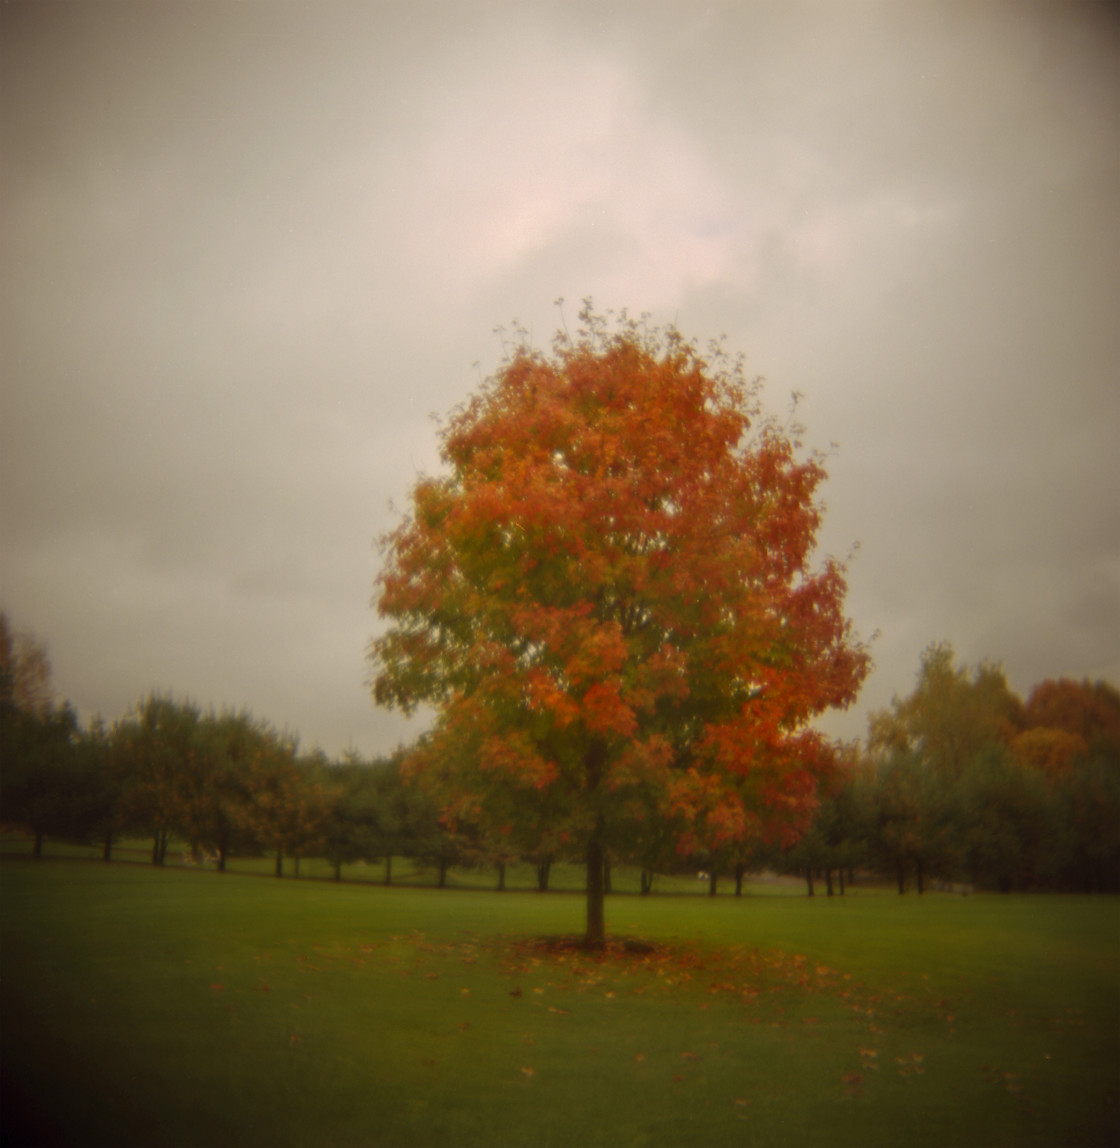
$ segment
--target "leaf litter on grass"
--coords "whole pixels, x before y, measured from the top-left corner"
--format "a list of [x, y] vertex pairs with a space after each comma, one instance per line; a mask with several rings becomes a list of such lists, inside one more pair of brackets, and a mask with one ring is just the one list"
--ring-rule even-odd
[[[906, 1033], [937, 1020], [951, 1036], [957, 1008], [945, 999], [935, 1000], [923, 984], [915, 991], [870, 988], [839, 968], [811, 961], [802, 954], [733, 946], [717, 950], [690, 945], [663, 945], [638, 954], [621, 947], [601, 953], [524, 941], [510, 943], [497, 957], [501, 970], [509, 976], [539, 975], [548, 990], [581, 993], [597, 992], [609, 983], [612, 1000], [628, 995], [695, 999], [700, 991], [708, 998], [697, 1002], [702, 1010], [721, 1000], [736, 1007], [745, 1020], [768, 1024], [790, 1040], [826, 1034], [845, 1013], [872, 1039], [854, 1046], [850, 1066], [839, 1077], [845, 1095], [854, 1099], [863, 1096], [888, 1055], [898, 1076], [919, 1078], [926, 1073], [926, 1052], [907, 1046]], [[679, 1060], [697, 1062], [703, 1057], [688, 1049], [679, 1054]], [[670, 1077], [671, 1083], [681, 1086], [689, 1076], [679, 1071]], [[634, 1062], [643, 1064], [647, 1054], [637, 1053]]]
[[[861, 1098], [879, 1077], [883, 1062], [895, 1069], [891, 1076], [920, 1077], [925, 1073], [926, 1055], [906, 1039], [905, 1032], [937, 1019], [942, 1033], [952, 1032], [958, 1009], [921, 983], [904, 991], [866, 985], [849, 972], [795, 952], [735, 945], [717, 947], [689, 941], [652, 944], [614, 937], [603, 950], [589, 950], [573, 937], [477, 936], [433, 939], [416, 930], [354, 945], [311, 946], [314, 963], [304, 951], [289, 958], [299, 972], [359, 977], [389, 972], [435, 984], [448, 981], [447, 989], [466, 1006], [474, 991], [489, 1005], [492, 999], [540, 1018], [537, 1024], [569, 1024], [574, 1012], [588, 1017], [582, 1000], [615, 1009], [627, 1000], [675, 1001], [687, 1008], [713, 1009], [731, 1020], [774, 1027], [774, 1039], [785, 1042], [814, 1041], [822, 1048], [837, 1034], [837, 1025], [856, 1025], [864, 1039], [853, 1039], [848, 1064], [833, 1078], [846, 1097]], [[726, 1053], [713, 1052], [714, 1064], [704, 1064], [704, 1055], [687, 1045], [676, 1050], [648, 1048], [626, 1053], [635, 1071], [645, 1072], [662, 1064], [666, 1082], [679, 1086], [720, 1071]], [[532, 1080], [540, 1066], [517, 1065], [509, 1066], [522, 1083]], [[450, 1032], [465, 1036], [473, 1026], [460, 1016], [448, 1018]], [[675, 1058], [677, 1071], [669, 1070], [665, 1055]], [[499, 975], [497, 983], [488, 983], [488, 971]], [[728, 1091], [728, 1103], [742, 1094]]]

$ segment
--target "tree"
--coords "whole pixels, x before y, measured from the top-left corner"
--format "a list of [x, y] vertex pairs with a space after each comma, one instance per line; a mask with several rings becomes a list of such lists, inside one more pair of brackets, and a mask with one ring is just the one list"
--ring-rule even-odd
[[340, 795], [337, 788], [324, 783], [322, 761], [316, 754], [297, 759], [295, 741], [272, 732], [261, 752], [254, 757], [247, 771], [246, 784], [248, 799], [242, 810], [242, 827], [275, 853], [275, 875], [282, 878], [284, 855], [294, 858], [297, 878], [301, 858], [323, 843], [327, 835], [331, 813]]
[[965, 865], [971, 881], [980, 886], [998, 888], [1000, 892], [1031, 889], [1047, 883], [1059, 834], [1059, 810], [1042, 773], [1023, 767], [1006, 748], [996, 746], [976, 760], [961, 783], [958, 818], [965, 851]]
[[379, 767], [362, 762], [355, 753], [349, 751], [342, 761], [330, 768], [331, 788], [338, 794], [327, 822], [324, 837], [324, 855], [334, 868], [334, 880], [340, 881], [342, 865], [359, 861], [369, 861], [381, 855], [380, 840], [381, 803], [375, 770]]
[[1064, 886], [1086, 892], [1120, 892], [1120, 772], [1116, 758], [1098, 755], [1081, 762], [1076, 770], [1063, 779], [1058, 790], [1059, 811], [1067, 836], [1066, 856], [1062, 858], [1062, 878]]
[[1077, 682], [1063, 678], [1058, 680], [1049, 679], [1035, 686], [1031, 691], [1024, 709], [1024, 725], [1028, 728], [1040, 727], [1062, 729], [1079, 736], [1090, 746], [1120, 749], [1120, 691], [1104, 680], [1091, 683], [1087, 680]]
[[7, 613], [0, 610], [0, 704], [4, 709], [13, 708], [21, 712], [39, 717], [46, 717], [54, 707], [51, 666], [45, 645], [32, 634], [13, 631]]
[[907, 872], [913, 867], [919, 894], [924, 893], [926, 878], [951, 876], [958, 863], [959, 850], [956, 840], [959, 823], [955, 807], [957, 780], [950, 775], [934, 768], [916, 751], [895, 750], [885, 762], [880, 763], [874, 781], [870, 830], [871, 847], [884, 868], [893, 870], [896, 875], [899, 894], [905, 892]]
[[867, 673], [870, 658], [843, 615], [844, 568], [834, 560], [809, 568], [821, 513], [814, 496], [826, 474], [819, 456], [802, 457], [788, 430], [758, 417], [758, 391], [718, 343], [703, 354], [674, 329], [658, 330], [624, 316], [614, 325], [587, 306], [576, 338], [557, 334], [550, 354], [531, 349], [524, 337], [499, 371], [440, 431], [445, 474], [416, 483], [410, 516], [385, 539], [377, 607], [390, 626], [370, 645], [375, 700], [410, 712], [424, 702], [437, 709], [435, 725], [406, 766], [438, 794], [447, 822], [479, 820], [486, 808], [538, 794], [583, 854], [587, 873], [587, 945], [604, 945], [604, 861], [635, 810], [651, 807], [683, 821], [682, 850], [755, 837], [796, 837], [812, 815], [824, 741], [807, 723], [829, 707], [849, 705]]
[[254, 764], [272, 752], [278, 736], [266, 722], [256, 719], [247, 711], [226, 711], [217, 714], [210, 712], [202, 717], [196, 729], [192, 768], [180, 777], [180, 813], [176, 827], [186, 838], [195, 857], [203, 847], [216, 853], [218, 870], [224, 873], [230, 852], [236, 849], [253, 850], [259, 845], [252, 831], [246, 827], [246, 811], [251, 799], [249, 785]]
[[82, 752], [82, 739], [75, 714], [68, 704], [41, 714], [12, 709], [3, 715], [0, 740], [3, 768], [0, 772], [0, 803], [6, 820], [26, 827], [34, 837], [33, 856], [41, 857], [44, 838], [48, 836], [73, 837], [81, 835], [85, 814], [85, 766], [88, 759]]
[[971, 761], [994, 745], [1006, 743], [1014, 734], [1022, 710], [1021, 701], [1009, 690], [1002, 667], [984, 661], [972, 671], [954, 665], [954, 649], [947, 641], [931, 645], [923, 652], [916, 687], [907, 698], [894, 697], [890, 709], [873, 714], [869, 721], [868, 749], [882, 761], [895, 752], [914, 753], [924, 765], [952, 779], [958, 779]]
[[152, 864], [163, 865], [172, 831], [183, 829], [191, 820], [192, 799], [203, 749], [199, 736], [201, 715], [197, 705], [152, 693], [116, 726], [112, 739], [112, 769], [124, 779], [123, 818], [128, 826], [152, 834]]

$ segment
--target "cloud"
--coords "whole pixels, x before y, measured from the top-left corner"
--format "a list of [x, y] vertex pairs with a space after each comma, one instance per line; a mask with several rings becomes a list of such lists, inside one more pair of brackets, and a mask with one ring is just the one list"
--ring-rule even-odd
[[726, 236], [731, 214], [727, 193], [703, 156], [680, 127], [650, 107], [637, 76], [621, 61], [584, 48], [559, 49], [545, 39], [545, 30], [532, 24], [514, 39], [480, 37], [462, 44], [452, 64], [440, 57], [440, 83], [428, 92], [431, 70], [419, 81], [422, 128], [392, 168], [382, 172], [382, 204], [398, 225], [400, 262], [411, 276], [451, 295], [468, 288], [484, 291], [536, 260], [547, 268], [555, 258], [575, 257], [587, 292], [600, 285], [608, 293], [640, 295], [644, 306], [671, 305], [687, 284], [716, 281], [725, 272], [730, 256]]
[[1119, 275], [1117, 42], [1096, 5], [889, 3], [488, 3], [196, 5], [0, 5], [0, 69], [5, 77], [0, 351], [5, 382], [0, 437], [3, 606], [50, 641], [62, 691], [111, 717], [156, 684], [216, 702], [244, 703], [333, 750], [352, 736], [366, 749], [391, 745], [406, 727], [371, 708], [362, 683], [378, 535], [392, 524], [417, 474], [439, 466], [430, 414], [464, 401], [501, 354], [492, 328], [519, 316], [541, 344], [558, 321], [555, 297], [644, 312], [702, 339], [722, 333], [770, 383], [776, 410], [797, 389], [810, 445], [841, 444], [830, 458], [823, 549], [843, 556], [861, 539], [850, 573], [850, 609], [864, 635], [878, 629], [877, 671], [847, 732], [862, 733], [862, 710], [908, 688], [925, 643], [947, 637], [965, 658], [1004, 657], [1019, 689], [1052, 672], [1116, 677], [1118, 512], [1115, 285]]

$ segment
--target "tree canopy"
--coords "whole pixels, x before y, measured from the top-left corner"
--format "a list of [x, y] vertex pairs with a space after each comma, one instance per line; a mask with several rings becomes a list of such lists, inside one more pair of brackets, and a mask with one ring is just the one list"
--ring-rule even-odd
[[841, 611], [846, 587], [842, 564], [809, 565], [822, 515], [815, 494], [826, 475], [820, 456], [804, 456], [789, 430], [759, 416], [758, 388], [746, 380], [742, 362], [714, 344], [703, 353], [677, 332], [622, 317], [614, 324], [585, 306], [576, 338], [559, 332], [548, 354], [521, 341], [494, 376], [440, 430], [445, 474], [417, 481], [410, 514], [386, 540], [377, 604], [389, 627], [371, 643], [374, 697], [409, 712], [424, 702], [437, 710], [436, 724], [405, 765], [439, 793], [449, 824], [480, 824], [488, 833], [514, 833], [522, 809], [545, 818], [587, 857], [589, 945], [604, 942], [602, 871], [607, 852], [636, 822], [671, 819], [684, 849], [736, 840], [794, 838], [813, 816], [817, 779], [831, 768], [830, 746], [807, 724], [827, 708], [851, 703], [869, 669], [869, 655]]

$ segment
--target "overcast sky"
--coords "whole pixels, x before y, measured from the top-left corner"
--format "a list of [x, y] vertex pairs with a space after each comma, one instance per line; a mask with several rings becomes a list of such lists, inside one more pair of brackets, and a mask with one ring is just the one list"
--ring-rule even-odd
[[439, 465], [431, 412], [447, 413], [499, 362], [495, 327], [518, 317], [544, 345], [560, 320], [554, 299], [650, 313], [703, 340], [725, 333], [781, 412], [798, 390], [809, 444], [834, 443], [821, 552], [851, 552], [849, 611], [877, 663], [856, 707], [824, 727], [842, 737], [864, 734], [867, 712], [910, 690], [924, 646], [949, 639], [963, 661], [1001, 660], [1017, 691], [1056, 675], [1120, 680], [1120, 27], [1112, 4], [836, 0], [579, 2], [187, 0], [9, 0], [0, 7], [0, 607], [48, 642], [59, 694], [112, 722], [152, 688], [217, 706], [242, 706], [328, 751], [388, 752], [419, 729], [373, 707], [365, 682], [378, 537], [395, 523], [418, 474]]

